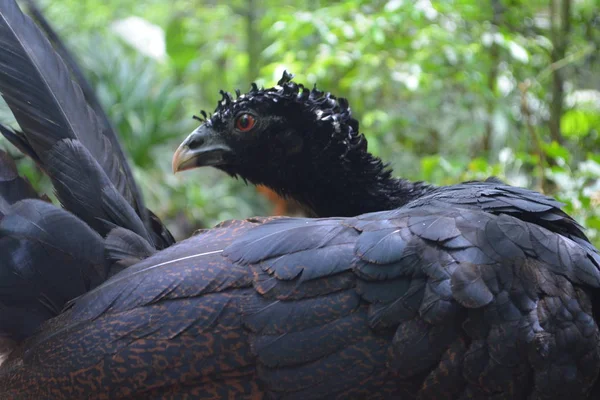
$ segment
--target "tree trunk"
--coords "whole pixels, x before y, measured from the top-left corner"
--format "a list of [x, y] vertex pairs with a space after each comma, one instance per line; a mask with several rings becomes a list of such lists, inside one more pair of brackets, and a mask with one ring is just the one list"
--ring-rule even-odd
[[[551, 61], [553, 65], [561, 60], [565, 58], [566, 52], [568, 46], [571, 27], [570, 22], [571, 0], [551, 0], [550, 8], [551, 26], [551, 37], [553, 45], [553, 49], [551, 53]], [[564, 92], [565, 68], [552, 68], [552, 100], [550, 106], [550, 116], [549, 127], [552, 140], [561, 143], [563, 141], [560, 124], [563, 112]]]
[[[494, 38], [490, 48], [490, 69], [488, 73], [487, 85], [489, 94], [487, 101], [487, 118], [484, 135], [481, 146], [481, 149], [487, 156], [491, 149], [491, 143], [493, 135], [493, 123], [492, 123], [495, 106], [495, 102], [498, 74], [498, 66], [500, 61], [499, 56], [499, 47]], [[491, 0], [492, 12], [492, 35], [497, 33], [502, 22], [503, 9], [500, 0]]]

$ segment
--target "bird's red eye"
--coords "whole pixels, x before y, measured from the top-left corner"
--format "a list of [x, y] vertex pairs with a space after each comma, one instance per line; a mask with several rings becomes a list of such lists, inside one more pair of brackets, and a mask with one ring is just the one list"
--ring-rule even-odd
[[256, 121], [254, 117], [254, 116], [251, 115], [246, 113], [239, 116], [236, 121], [236, 128], [239, 130], [243, 132], [247, 132], [251, 130], [255, 125]]

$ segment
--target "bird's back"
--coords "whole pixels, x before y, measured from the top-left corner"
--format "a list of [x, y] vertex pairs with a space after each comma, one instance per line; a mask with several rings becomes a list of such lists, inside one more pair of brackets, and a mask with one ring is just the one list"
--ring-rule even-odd
[[496, 215], [478, 210], [440, 208], [432, 204], [348, 218], [235, 221], [197, 235], [123, 271], [73, 303], [69, 310], [51, 323], [6, 365], [0, 385], [7, 394], [25, 393], [22, 388], [68, 399], [85, 392], [112, 398], [179, 396], [254, 398], [340, 399], [477, 398], [587, 398], [599, 372], [598, 329], [592, 310], [593, 295], [600, 285], [599, 256], [595, 251], [540, 226], [505, 214]]

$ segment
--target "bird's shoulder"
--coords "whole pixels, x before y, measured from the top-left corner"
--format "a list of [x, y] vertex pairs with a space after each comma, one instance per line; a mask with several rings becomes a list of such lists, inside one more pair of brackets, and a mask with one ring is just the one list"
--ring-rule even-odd
[[581, 243], [588, 242], [581, 225], [562, 210], [564, 204], [551, 197], [542, 194], [536, 191], [506, 184], [497, 178], [490, 178], [485, 181], [471, 181], [449, 186], [441, 186], [407, 204], [406, 207], [416, 209], [425, 206], [430, 206], [476, 210], [480, 210], [497, 215], [510, 215], [526, 222], [536, 224], [549, 230], [576, 240]]

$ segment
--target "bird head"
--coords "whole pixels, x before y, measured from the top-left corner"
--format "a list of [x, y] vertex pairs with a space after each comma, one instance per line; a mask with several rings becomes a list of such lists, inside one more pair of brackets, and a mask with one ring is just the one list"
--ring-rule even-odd
[[221, 91], [222, 98], [211, 116], [201, 111], [202, 117], [194, 117], [203, 123], [186, 138], [173, 156], [173, 168], [175, 172], [206, 166], [212, 166], [256, 184], [264, 184], [285, 195], [304, 185], [314, 185], [330, 169], [336, 169], [367, 150], [367, 141], [358, 129], [358, 123], [352, 116], [347, 100], [319, 90], [315, 86], [312, 90], [292, 81], [293, 75], [285, 72], [275, 87], [260, 90], [254, 83], [248, 93], [242, 94], [236, 90], [236, 99], [228, 93]]

